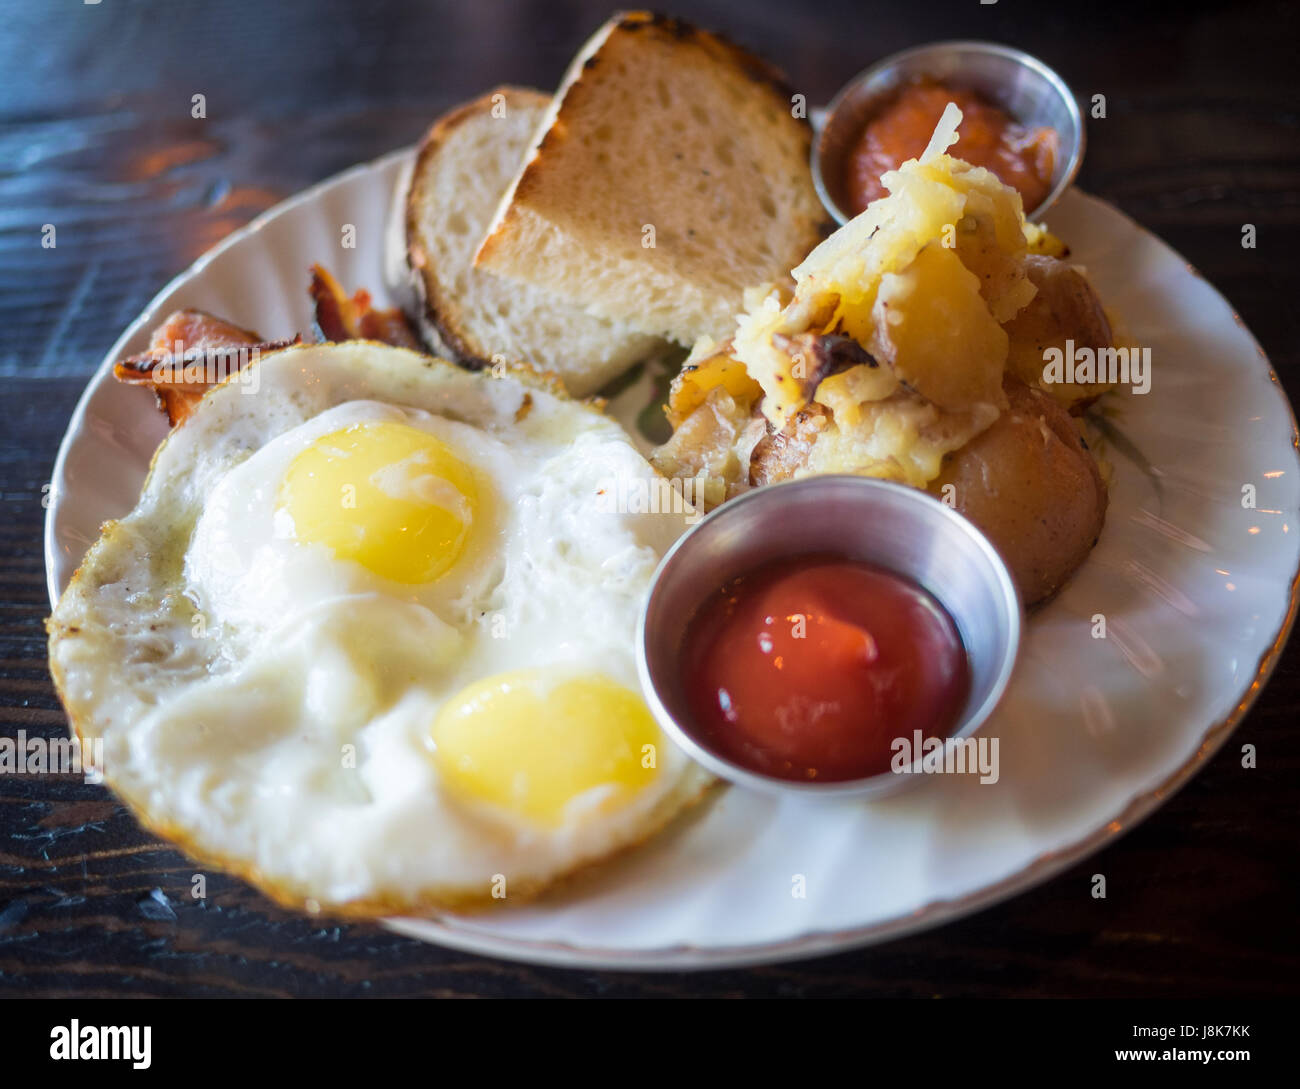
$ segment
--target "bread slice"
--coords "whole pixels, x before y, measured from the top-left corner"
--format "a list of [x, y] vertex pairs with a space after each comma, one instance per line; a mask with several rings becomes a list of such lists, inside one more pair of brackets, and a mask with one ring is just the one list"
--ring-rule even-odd
[[572, 64], [524, 164], [477, 254], [476, 266], [550, 289], [595, 313], [689, 345], [702, 333], [721, 338], [732, 332], [745, 287], [784, 279], [820, 240], [828, 219], [814, 189], [809, 163], [811, 127], [798, 116], [781, 75], [764, 62], [716, 36], [676, 20], [639, 12], [616, 15], [591, 38]]
[[405, 198], [405, 258], [417, 297], [415, 308], [423, 335], [431, 349], [473, 367], [498, 361], [521, 362], [558, 374], [571, 394], [585, 397], [633, 364], [662, 347], [660, 339], [630, 330], [624, 323], [590, 315], [537, 286], [503, 280], [490, 271], [473, 268], [473, 257], [498, 203], [516, 173], [550, 98], [538, 91], [503, 86], [442, 116], [430, 129], [418, 152]]

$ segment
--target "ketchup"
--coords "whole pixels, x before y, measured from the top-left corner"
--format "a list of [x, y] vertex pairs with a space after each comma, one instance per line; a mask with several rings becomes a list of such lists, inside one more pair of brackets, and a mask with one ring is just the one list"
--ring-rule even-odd
[[868, 564], [829, 557], [800, 557], [767, 564], [728, 582], [692, 619], [683, 642], [682, 666], [687, 700], [702, 743], [750, 770], [782, 779], [832, 781], [860, 778], [889, 770], [895, 738], [947, 736], [957, 723], [971, 687], [967, 656], [954, 622], [933, 596], [908, 578]]
[[905, 87], [866, 126], [848, 158], [846, 186], [855, 216], [885, 193], [879, 176], [924, 152], [948, 101], [955, 102], [963, 113], [958, 140], [949, 153], [976, 166], [986, 167], [1021, 194], [1026, 212], [1032, 212], [1049, 194], [1060, 137], [1049, 127], [1033, 128], [1015, 122], [1007, 113], [973, 92], [931, 82], [920, 82]]

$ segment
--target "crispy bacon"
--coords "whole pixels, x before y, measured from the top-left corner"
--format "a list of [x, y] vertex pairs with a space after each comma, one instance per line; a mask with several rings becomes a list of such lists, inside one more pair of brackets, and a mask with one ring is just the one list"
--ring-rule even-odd
[[[262, 353], [302, 343], [301, 334], [286, 340], [267, 341], [255, 333], [195, 308], [172, 312], [153, 332], [148, 350], [117, 362], [113, 372], [119, 381], [150, 386], [173, 427], [185, 421], [205, 391], [241, 369]], [[315, 326], [321, 339], [335, 342], [356, 339], [368, 339], [415, 350], [423, 350], [419, 340], [401, 309], [374, 309], [370, 294], [362, 288], [349, 299], [335, 278], [320, 265], [313, 265], [309, 293], [315, 304]]]
[[323, 339], [335, 342], [356, 339], [370, 339], [398, 347], [421, 350], [422, 346], [404, 313], [399, 309], [374, 309], [370, 294], [361, 288], [349, 299], [339, 283], [323, 266], [316, 264], [311, 267], [312, 278], [308, 291], [315, 303], [315, 324]]
[[244, 367], [261, 353], [290, 346], [302, 339], [264, 341], [259, 335], [197, 309], [173, 311], [154, 331], [147, 351], [115, 363], [114, 374], [119, 381], [150, 386], [173, 428], [183, 422], [206, 391]]

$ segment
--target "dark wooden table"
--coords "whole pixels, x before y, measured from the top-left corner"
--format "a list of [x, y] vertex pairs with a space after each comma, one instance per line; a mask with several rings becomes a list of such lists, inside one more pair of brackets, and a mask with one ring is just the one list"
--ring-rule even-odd
[[[48, 614], [41, 546], [43, 489], [75, 397], [116, 336], [168, 279], [234, 228], [304, 186], [413, 140], [442, 109], [502, 81], [553, 87], [572, 52], [609, 11], [602, 2], [259, 2], [186, 0], [0, 1], [0, 699], [0, 731], [60, 736], [66, 725], [47, 673], [42, 619]], [[1297, 993], [1300, 653], [1293, 643], [1235, 740], [1188, 786], [1132, 835], [1042, 887], [958, 924], [874, 948], [795, 965], [739, 971], [662, 975], [559, 970], [513, 965], [422, 945], [369, 926], [323, 923], [281, 912], [239, 881], [214, 876], [202, 904], [189, 898], [190, 863], [143, 831], [105, 789], [68, 779], [0, 775], [0, 995], [479, 995], [1268, 996]], [[944, 2], [682, 2], [675, 11], [733, 36], [777, 61], [812, 102], [825, 101], [843, 81], [878, 56], [933, 38], [978, 36], [1024, 47], [1057, 66], [1081, 97], [1106, 94], [1108, 118], [1093, 122], [1081, 186], [1112, 201], [1177, 248], [1226, 294], [1258, 337], [1293, 398], [1300, 390], [1300, 85], [1295, 4], [1186, 2], [1147, 10], [1141, 5]], [[1243, 771], [1237, 753], [1245, 741], [1258, 746], [1258, 769]], [[1091, 898], [1090, 876], [1107, 874], [1108, 898]], [[1258, 248], [1241, 248], [1242, 224], [1257, 225]], [[191, 118], [192, 95], [206, 95], [207, 119]], [[40, 246], [45, 223], [57, 225], [57, 248]]]

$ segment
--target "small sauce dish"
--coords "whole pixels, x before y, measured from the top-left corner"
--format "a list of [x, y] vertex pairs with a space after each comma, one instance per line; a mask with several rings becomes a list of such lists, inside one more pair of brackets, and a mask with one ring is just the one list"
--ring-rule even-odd
[[[827, 210], [841, 224], [848, 222], [853, 205], [848, 186], [848, 167], [855, 145], [869, 122], [907, 86], [926, 80], [975, 93], [1002, 110], [1021, 126], [1052, 128], [1058, 136], [1049, 192], [1034, 208], [1024, 209], [1029, 220], [1038, 220], [1071, 185], [1082, 163], [1086, 142], [1083, 114], [1069, 87], [1055, 71], [1037, 58], [1011, 47], [976, 41], [951, 41], [924, 45], [889, 56], [868, 68], [845, 85], [828, 106], [823, 125], [814, 142], [811, 163], [815, 186]], [[949, 152], [961, 158], [961, 140]]]
[[922, 760], [859, 778], [787, 778], [763, 772], [724, 753], [692, 709], [687, 677], [696, 659], [685, 660], [696, 618], [720, 598], [720, 587], [751, 572], [787, 562], [797, 571], [802, 560], [830, 557], [900, 576], [932, 597], [952, 621], [969, 669], [969, 684], [955, 721], [934, 736], [963, 739], [974, 734], [996, 707], [1011, 677], [1019, 646], [1023, 610], [1010, 573], [992, 545], [968, 520], [927, 493], [896, 483], [849, 475], [824, 475], [754, 489], [722, 505], [681, 538], [661, 561], [641, 614], [637, 634], [638, 668], [645, 698], [653, 715], [670, 738], [707, 769], [736, 784], [770, 793], [844, 797], [885, 795], [921, 778]]

